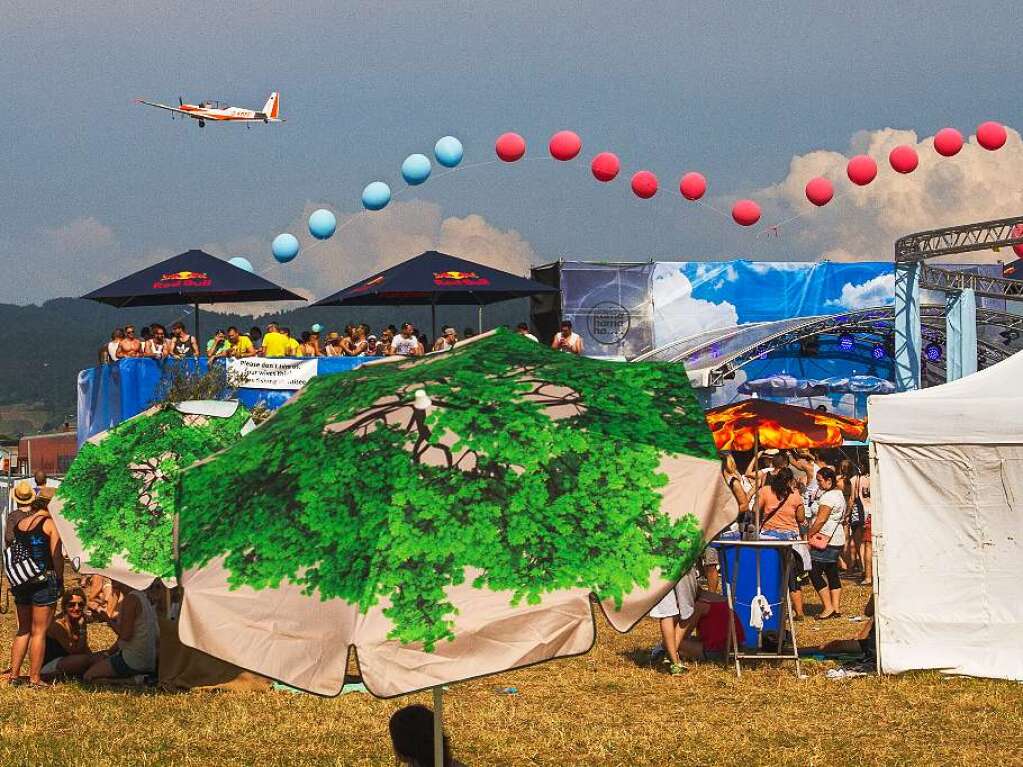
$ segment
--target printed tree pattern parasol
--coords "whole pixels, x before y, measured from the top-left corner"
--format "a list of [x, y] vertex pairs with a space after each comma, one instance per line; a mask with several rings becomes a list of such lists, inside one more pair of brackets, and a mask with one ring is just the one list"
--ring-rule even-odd
[[594, 635], [588, 595], [595, 594], [617, 627], [630, 628], [698, 556], [705, 542], [735, 515], [718, 472], [715, 447], [681, 364], [618, 364], [571, 357], [502, 330], [437, 355], [364, 367], [353, 373], [315, 377], [298, 396], [231, 448], [183, 472], [180, 507], [180, 554], [185, 592], [181, 631], [183, 641], [217, 657], [314, 692], [337, 693], [349, 645], [356, 647], [367, 687], [385, 696], [588, 650]]
[[240, 405], [231, 417], [221, 418], [184, 414], [170, 406], [156, 406], [88, 440], [81, 448], [50, 506], [67, 554], [82, 572], [103, 574], [137, 588], [145, 588], [157, 577], [169, 585], [176, 583], [173, 550], [173, 521], [176, 510], [176, 481], [182, 468], [226, 447], [240, 438], [240, 430], [250, 414]]
[[749, 399], [741, 402], [711, 409], [705, 414], [718, 450], [750, 450], [756, 447], [786, 449], [831, 447], [841, 445], [844, 440], [864, 440], [867, 432], [866, 421], [761, 399]]

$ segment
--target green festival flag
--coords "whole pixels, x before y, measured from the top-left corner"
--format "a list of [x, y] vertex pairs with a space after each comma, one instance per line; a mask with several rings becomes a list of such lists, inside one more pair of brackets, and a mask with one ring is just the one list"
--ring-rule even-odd
[[235, 444], [182, 472], [179, 505], [180, 563], [185, 594], [179, 633], [185, 643], [234, 664], [320, 695], [340, 692], [349, 648], [354, 648], [368, 690], [384, 697], [588, 651], [594, 639], [593, 594], [616, 629], [629, 630], [695, 561], [707, 540], [735, 518], [735, 503], [720, 478], [717, 451], [682, 364], [605, 362], [557, 352], [508, 331], [496, 331], [425, 358], [388, 360], [342, 374], [319, 376], [265, 422]]
[[[181, 469], [237, 441], [250, 413], [236, 402], [180, 403], [181, 411], [171, 404], [156, 406], [89, 439], [79, 451], [49, 508], [60, 533], [65, 552], [74, 566], [82, 573], [103, 575], [136, 588], [145, 588], [158, 578], [169, 586], [176, 585], [173, 536], [177, 483]], [[181, 410], [214, 411], [231, 415], [206, 415]]]

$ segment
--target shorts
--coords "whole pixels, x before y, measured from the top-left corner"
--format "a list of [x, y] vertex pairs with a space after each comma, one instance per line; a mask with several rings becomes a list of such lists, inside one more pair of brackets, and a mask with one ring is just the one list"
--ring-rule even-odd
[[144, 672], [133, 669], [124, 659], [122, 652], [119, 651], [108, 658], [111, 666], [117, 678], [128, 678], [133, 677]]
[[864, 535], [866, 538], [870, 538], [872, 533], [871, 514], [867, 513], [864, 528]]
[[812, 562], [817, 562], [824, 564], [837, 562], [845, 546], [828, 546], [825, 550], [819, 550], [811, 548], [810, 554]]
[[23, 584], [12, 591], [16, 605], [25, 606], [29, 605], [42, 607], [55, 605], [59, 600], [63, 591], [63, 584], [57, 577], [56, 573], [52, 571], [47, 571], [44, 581]]
[[56, 676], [59, 672], [59, 663], [62, 658], [55, 658], [43, 665], [41, 671], [41, 675], [46, 676]]

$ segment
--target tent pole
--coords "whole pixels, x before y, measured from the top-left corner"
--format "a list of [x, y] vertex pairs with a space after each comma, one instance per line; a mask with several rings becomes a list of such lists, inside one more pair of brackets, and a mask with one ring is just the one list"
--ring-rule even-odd
[[431, 337], [433, 342], [435, 342], [437, 338], [436, 309], [436, 294], [434, 294], [431, 304], [431, 319], [432, 333]]
[[478, 333], [483, 334], [483, 305], [479, 303], [478, 308]]
[[196, 343], [201, 349], [200, 335], [199, 312], [199, 305], [197, 301], [194, 305], [194, 332]]
[[433, 691], [434, 715], [433, 722], [434, 762], [434, 767], [445, 767], [444, 762], [443, 733], [443, 686], [434, 686]]

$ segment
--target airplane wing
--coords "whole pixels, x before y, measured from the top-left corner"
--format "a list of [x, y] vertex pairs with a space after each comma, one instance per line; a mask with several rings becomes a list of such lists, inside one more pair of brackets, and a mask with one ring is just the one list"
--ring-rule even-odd
[[194, 113], [160, 103], [151, 102], [141, 99], [136, 99], [136, 103], [140, 103], [146, 105], [174, 112], [198, 119], [202, 115], [197, 115]]

